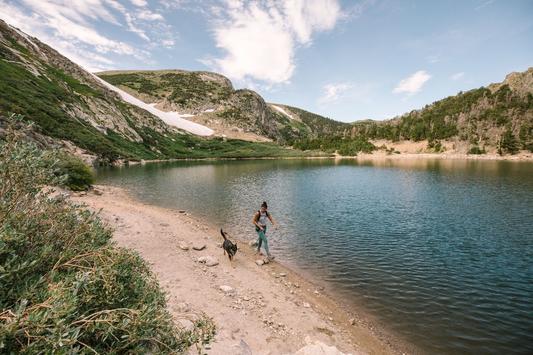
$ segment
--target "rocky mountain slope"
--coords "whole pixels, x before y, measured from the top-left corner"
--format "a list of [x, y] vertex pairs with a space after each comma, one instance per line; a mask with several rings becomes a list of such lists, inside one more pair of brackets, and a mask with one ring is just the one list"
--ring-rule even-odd
[[[228, 79], [216, 73], [177, 70], [155, 71], [119, 71], [98, 73], [101, 78], [123, 89], [147, 102], [155, 103], [158, 108], [194, 115], [191, 119], [230, 136], [235, 132], [249, 132], [272, 139], [282, 144], [291, 144], [302, 149], [310, 148], [315, 149], [326, 148], [332, 151], [349, 141], [352, 146], [361, 147], [365, 140], [386, 140], [392, 143], [400, 141], [427, 141], [427, 150], [438, 152], [444, 149], [443, 140], [455, 149], [481, 153], [487, 150], [496, 150], [502, 147], [509, 152], [515, 152], [520, 149], [533, 149], [533, 99], [533, 67], [526, 72], [509, 74], [504, 82], [460, 93], [390, 120], [380, 121], [367, 120], [351, 123], [338, 122], [298, 108], [280, 104], [268, 104], [256, 93], [250, 90], [235, 90]], [[353, 140], [358, 140], [357, 144], [353, 145]]]
[[[203, 139], [166, 124], [160, 119], [147, 111], [123, 101], [119, 95], [105, 87], [98, 79], [45, 44], [0, 20], [0, 130], [4, 119], [12, 113], [23, 115], [25, 119], [35, 123], [35, 137], [50, 137], [57, 146], [95, 156], [104, 161], [113, 161], [119, 159], [146, 159], [210, 157], [233, 157], [299, 155], [295, 151], [283, 149], [273, 144], [256, 144], [219, 138]], [[41, 142], [50, 142], [50, 139], [40, 139]]]
[[148, 103], [154, 103], [157, 108], [166, 111], [174, 111], [195, 116], [190, 119], [214, 129], [220, 134], [231, 136], [244, 132], [266, 137], [282, 144], [286, 144], [302, 138], [318, 136], [323, 133], [332, 133], [336, 129], [323, 129], [330, 125], [337, 127], [346, 125], [300, 109], [277, 104], [268, 104], [258, 93], [247, 89], [235, 90], [230, 80], [219, 74], [209, 72], [176, 70], [163, 70], [159, 71], [115, 71], [96, 73], [99, 77], [144, 101]]
[[440, 141], [445, 140], [460, 143], [473, 152], [486, 149], [498, 149], [503, 145], [504, 150], [515, 152], [520, 149], [533, 151], [533, 67], [524, 72], [508, 74], [503, 82], [460, 93], [435, 102], [419, 110], [415, 110], [404, 115], [387, 121], [367, 121], [354, 123], [350, 131], [345, 133], [351, 136], [361, 136], [371, 139], [386, 139], [392, 141], [402, 141], [406, 140], [417, 141], [427, 140], [429, 147], [438, 151]]

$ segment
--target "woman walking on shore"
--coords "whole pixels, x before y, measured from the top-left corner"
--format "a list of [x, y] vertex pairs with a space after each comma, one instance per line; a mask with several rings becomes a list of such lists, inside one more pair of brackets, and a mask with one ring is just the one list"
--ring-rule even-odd
[[274, 257], [270, 254], [266, 234], [267, 228], [266, 224], [269, 219], [273, 226], [277, 226], [273, 219], [271, 215], [267, 211], [268, 207], [266, 202], [262, 202], [260, 209], [255, 214], [253, 218], [253, 223], [256, 229], [258, 236], [258, 244], [257, 253], [260, 253], [260, 249], [262, 244], [263, 244], [265, 250], [268, 258], [273, 261]]

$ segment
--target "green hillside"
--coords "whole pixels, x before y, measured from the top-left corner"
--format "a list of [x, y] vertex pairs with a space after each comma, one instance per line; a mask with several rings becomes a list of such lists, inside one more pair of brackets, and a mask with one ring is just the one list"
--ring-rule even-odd
[[64, 147], [68, 141], [87, 153], [95, 155], [100, 161], [109, 162], [121, 159], [211, 158], [216, 157], [228, 158], [298, 156], [309, 154], [281, 147], [273, 143], [257, 143], [220, 138], [204, 139], [169, 126], [150, 113], [124, 102], [114, 93], [105, 88], [91, 75], [48, 46], [35, 39], [24, 36], [0, 20], [0, 122], [12, 113], [23, 115], [27, 120], [35, 122], [35, 133], [52, 138], [56, 146]]

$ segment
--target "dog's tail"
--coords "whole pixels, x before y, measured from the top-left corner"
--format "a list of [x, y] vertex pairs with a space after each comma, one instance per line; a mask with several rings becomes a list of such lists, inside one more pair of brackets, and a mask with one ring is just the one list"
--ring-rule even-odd
[[222, 229], [222, 227], [220, 231], [220, 232], [224, 239], [225, 240], [227, 240], [226, 235], [226, 234]]

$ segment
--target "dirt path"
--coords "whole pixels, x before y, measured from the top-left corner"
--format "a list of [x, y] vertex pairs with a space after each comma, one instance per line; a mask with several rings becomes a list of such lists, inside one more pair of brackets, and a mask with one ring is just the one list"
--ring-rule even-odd
[[[239, 251], [232, 266], [220, 247], [222, 240], [218, 230], [205, 225], [186, 213], [145, 204], [132, 198], [124, 191], [115, 187], [97, 186], [95, 192], [74, 196], [73, 200], [86, 204], [91, 210], [101, 210], [100, 216], [115, 229], [114, 238], [118, 245], [137, 250], [151, 266], [168, 295], [168, 306], [176, 321], [187, 327], [196, 314], [203, 312], [214, 319], [217, 326], [217, 334], [214, 341], [201, 353], [214, 354], [331, 354], [350, 353], [389, 354], [394, 352], [384, 339], [379, 339], [357, 315], [351, 315], [341, 309], [333, 300], [295, 273], [276, 262], [261, 266], [257, 266], [253, 249], [247, 245], [239, 245]], [[209, 267], [197, 260], [205, 255], [218, 259], [218, 265]], [[205, 249], [198, 251], [191, 247], [205, 245]], [[180, 246], [188, 246], [190, 250], [182, 250]]]

